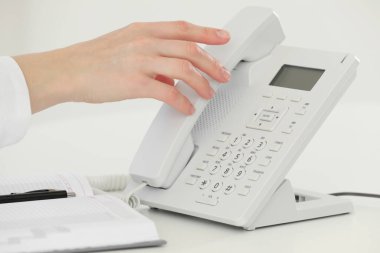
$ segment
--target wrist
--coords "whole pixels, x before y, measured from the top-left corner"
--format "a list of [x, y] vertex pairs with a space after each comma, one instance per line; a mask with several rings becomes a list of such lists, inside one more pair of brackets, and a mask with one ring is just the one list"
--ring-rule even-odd
[[71, 91], [65, 76], [65, 60], [61, 50], [54, 50], [54, 51], [24, 55], [14, 57], [15, 60], [21, 68], [28, 86], [32, 113], [35, 113], [57, 104], [69, 101]]

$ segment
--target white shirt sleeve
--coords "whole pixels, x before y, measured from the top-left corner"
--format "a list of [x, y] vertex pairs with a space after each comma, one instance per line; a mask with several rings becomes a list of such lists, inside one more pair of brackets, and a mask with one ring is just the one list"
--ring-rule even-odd
[[24, 76], [20, 68], [13, 58], [9, 57], [0, 57], [0, 148], [14, 143], [20, 140], [26, 133], [31, 115], [30, 101], [28, 89]]

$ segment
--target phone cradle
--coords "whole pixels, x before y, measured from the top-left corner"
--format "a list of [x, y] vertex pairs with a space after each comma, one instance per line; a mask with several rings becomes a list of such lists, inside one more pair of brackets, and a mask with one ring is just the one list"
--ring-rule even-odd
[[294, 222], [302, 221], [349, 213], [353, 211], [353, 205], [349, 200], [343, 199], [335, 196], [307, 191], [305, 190], [293, 189], [289, 180], [285, 179], [273, 194], [271, 198], [254, 222], [249, 226], [243, 228], [249, 230], [253, 230], [257, 228]]

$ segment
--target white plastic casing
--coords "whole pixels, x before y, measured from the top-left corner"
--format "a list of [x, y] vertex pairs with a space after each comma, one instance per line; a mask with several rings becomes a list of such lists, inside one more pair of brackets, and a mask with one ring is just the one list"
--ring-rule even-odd
[[[190, 99], [196, 110], [194, 114], [186, 117], [164, 103], [150, 127], [135, 156], [130, 168], [130, 173], [133, 179], [138, 182], [145, 182], [150, 186], [166, 188], [170, 187], [186, 165], [193, 151], [191, 135], [190, 134], [195, 123], [207, 105], [208, 101], [201, 98], [184, 82], [179, 82], [176, 87], [181, 92]], [[209, 46], [204, 48], [229, 70], [231, 70], [242, 60], [257, 60], [269, 54], [275, 46], [285, 38], [278, 19], [275, 13], [271, 9], [256, 7], [247, 7], [238, 13], [224, 28], [230, 32], [231, 38], [228, 44], [220, 46]], [[216, 91], [220, 85], [214, 81], [209, 79], [211, 87]]]

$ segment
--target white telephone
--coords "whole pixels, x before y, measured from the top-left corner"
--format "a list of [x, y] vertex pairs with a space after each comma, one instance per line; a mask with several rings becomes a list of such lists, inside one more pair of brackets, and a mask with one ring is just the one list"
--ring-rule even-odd
[[231, 42], [222, 46], [209, 46], [204, 49], [217, 59], [228, 69], [232, 71], [232, 77], [228, 85], [221, 85], [210, 79], [211, 86], [217, 91], [215, 97], [209, 101], [202, 99], [185, 83], [179, 82], [176, 87], [191, 100], [196, 110], [192, 116], [184, 116], [164, 103], [149, 129], [131, 165], [130, 173], [135, 182], [144, 182], [148, 185], [137, 194], [143, 203], [153, 207], [203, 218], [241, 227], [250, 230], [260, 227], [352, 212], [351, 202], [332, 196], [302, 191], [294, 191], [285, 177], [288, 171], [341, 96], [355, 77], [358, 61], [353, 55], [279, 46], [285, 37], [276, 14], [271, 9], [256, 7], [247, 7], [238, 13], [224, 28], [231, 33]]

